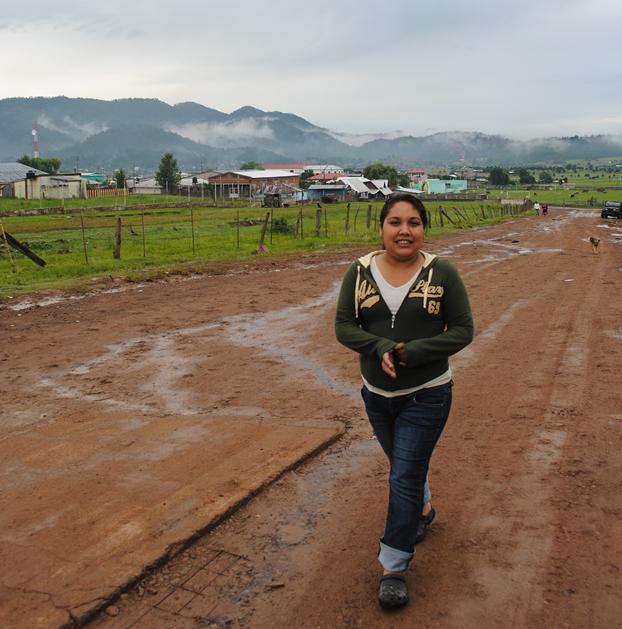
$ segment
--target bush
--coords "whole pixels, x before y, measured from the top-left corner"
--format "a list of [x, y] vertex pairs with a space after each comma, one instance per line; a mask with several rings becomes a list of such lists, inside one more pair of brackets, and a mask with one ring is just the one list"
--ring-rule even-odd
[[289, 225], [287, 219], [284, 217], [275, 217], [272, 222], [272, 231], [276, 233], [291, 233], [292, 229]]

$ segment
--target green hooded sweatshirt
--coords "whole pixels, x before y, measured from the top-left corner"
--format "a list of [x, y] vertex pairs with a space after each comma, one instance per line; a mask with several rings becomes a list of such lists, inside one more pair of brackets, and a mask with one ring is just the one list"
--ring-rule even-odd
[[[423, 267], [410, 288], [394, 318], [383, 299], [371, 273], [371, 259], [383, 251], [374, 251], [356, 260], [347, 271], [342, 284], [338, 301], [335, 324], [336, 335], [339, 342], [360, 354], [361, 374], [370, 385], [388, 391], [412, 388], [423, 384], [443, 374], [448, 368], [448, 358], [469, 344], [473, 337], [473, 320], [465, 287], [454, 265], [434, 255], [422, 252], [424, 259]], [[399, 342], [404, 342], [406, 349], [406, 367], [397, 367], [397, 379], [390, 378], [381, 368], [382, 356]]]

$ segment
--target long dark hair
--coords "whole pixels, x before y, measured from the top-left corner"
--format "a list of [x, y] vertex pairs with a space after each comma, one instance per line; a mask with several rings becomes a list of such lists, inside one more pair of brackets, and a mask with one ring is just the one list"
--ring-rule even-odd
[[428, 215], [423, 202], [413, 194], [408, 192], [398, 192], [390, 195], [387, 199], [380, 213], [380, 226], [382, 226], [391, 208], [397, 203], [401, 201], [404, 201], [412, 205], [419, 213], [424, 229], [427, 229], [428, 225]]

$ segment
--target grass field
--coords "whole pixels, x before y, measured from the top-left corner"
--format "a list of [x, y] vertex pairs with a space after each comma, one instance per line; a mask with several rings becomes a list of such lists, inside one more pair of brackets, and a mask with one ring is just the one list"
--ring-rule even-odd
[[[46, 266], [41, 268], [17, 251], [9, 249], [0, 238], [0, 296], [57, 288], [83, 288], [90, 278], [110, 276], [141, 279], [169, 272], [189, 272], [203, 269], [214, 262], [250, 259], [255, 255], [267, 209], [253, 207], [235, 208], [165, 208], [138, 210], [130, 206], [124, 209], [94, 212], [89, 210], [62, 214], [3, 217], [0, 221], [4, 229], [46, 261]], [[368, 202], [351, 203], [349, 227], [346, 234], [346, 203], [325, 205], [321, 216], [320, 233], [316, 236], [316, 206], [303, 206], [302, 233], [296, 229], [300, 206], [273, 210], [271, 226], [264, 237], [270, 255], [322, 248], [334, 248], [352, 244], [378, 244], [377, 219], [382, 203], [371, 203], [371, 227], [367, 228]], [[427, 202], [431, 218], [430, 234], [505, 220], [520, 210], [485, 202]], [[113, 259], [116, 218], [121, 217], [121, 258]], [[439, 205], [445, 209], [442, 226]]]

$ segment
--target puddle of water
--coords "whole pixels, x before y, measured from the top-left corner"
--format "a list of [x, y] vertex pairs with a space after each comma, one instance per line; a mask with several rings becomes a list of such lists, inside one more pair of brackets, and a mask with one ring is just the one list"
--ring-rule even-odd
[[[126, 284], [107, 289], [100, 289], [92, 290], [80, 295], [67, 295], [47, 297], [34, 301], [30, 298], [26, 298], [16, 303], [0, 304], [0, 310], [6, 309], [16, 311], [27, 310], [36, 307], [45, 307], [68, 301], [72, 301], [84, 299], [97, 295], [116, 294], [131, 291], [141, 292], [152, 283], [140, 283]], [[208, 273], [204, 274], [196, 274], [174, 278], [179, 282], [186, 282], [209, 277], [232, 277], [249, 273], [249, 267], [245, 266], [240, 269], [217, 275]], [[312, 269], [322, 268], [328, 266], [340, 266], [350, 264], [353, 260], [323, 261], [311, 263], [288, 264], [287, 268]], [[276, 267], [272, 268], [262, 268], [260, 272], [271, 273], [282, 272], [285, 268]], [[13, 296], [8, 298], [12, 300]]]

